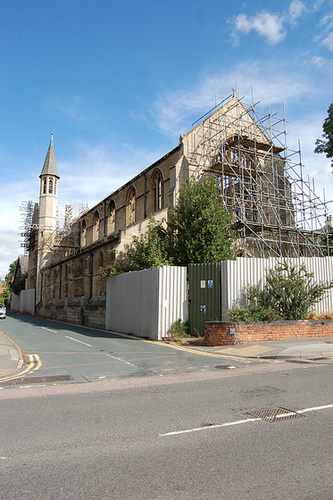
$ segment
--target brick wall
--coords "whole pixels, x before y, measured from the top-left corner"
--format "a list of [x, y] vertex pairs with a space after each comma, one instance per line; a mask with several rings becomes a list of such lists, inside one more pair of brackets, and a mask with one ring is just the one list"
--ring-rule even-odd
[[206, 345], [214, 346], [243, 344], [256, 342], [280, 340], [298, 338], [333, 336], [333, 320], [305, 320], [301, 321], [287, 321], [267, 322], [245, 323], [217, 322], [213, 321], [205, 323], [205, 339]]

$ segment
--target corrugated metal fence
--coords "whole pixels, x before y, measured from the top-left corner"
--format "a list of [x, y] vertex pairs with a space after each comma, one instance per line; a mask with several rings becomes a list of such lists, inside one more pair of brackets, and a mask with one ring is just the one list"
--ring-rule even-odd
[[127, 273], [107, 278], [106, 311], [106, 329], [119, 332], [135, 334], [137, 336], [158, 340], [168, 336], [168, 331], [172, 324], [179, 319], [187, 322], [188, 311], [187, 269], [183, 267], [163, 266], [162, 268]]
[[[221, 262], [221, 288], [222, 310], [222, 320], [228, 320], [227, 311], [231, 309], [236, 301], [240, 300], [243, 290], [249, 285], [259, 285], [264, 283], [267, 269], [273, 268], [278, 264], [282, 262], [282, 260], [277, 258], [238, 258], [234, 261], [227, 261]], [[282, 259], [291, 266], [299, 266], [304, 265], [308, 272], [314, 273], [314, 282], [318, 283], [323, 282], [333, 282], [333, 257], [302, 257], [298, 258], [290, 258]], [[325, 296], [315, 307], [315, 314], [328, 314], [333, 312], [333, 289], [330, 289]]]
[[[204, 335], [204, 322], [212, 320], [228, 321], [228, 311], [232, 309], [235, 303], [239, 302], [246, 287], [250, 285], [263, 285], [265, 281], [266, 270], [275, 268], [277, 264], [285, 262], [292, 266], [305, 266], [308, 272], [314, 273], [314, 282], [333, 282], [333, 257], [314, 257], [308, 258], [303, 257], [299, 258], [282, 259], [274, 258], [238, 258], [234, 261], [226, 261], [216, 264], [197, 264], [188, 266], [189, 290], [189, 320], [191, 335]], [[314, 308], [315, 314], [333, 314], [333, 289], [327, 291], [324, 297]]]
[[29, 289], [27, 290], [22, 290], [19, 295], [11, 294], [11, 310], [22, 313], [33, 315], [35, 314], [35, 289]]
[[220, 320], [221, 316], [221, 262], [214, 264], [192, 264], [188, 266], [189, 294], [189, 325], [191, 334], [195, 336], [203, 335], [204, 330], [204, 325], [205, 321], [216, 320]]

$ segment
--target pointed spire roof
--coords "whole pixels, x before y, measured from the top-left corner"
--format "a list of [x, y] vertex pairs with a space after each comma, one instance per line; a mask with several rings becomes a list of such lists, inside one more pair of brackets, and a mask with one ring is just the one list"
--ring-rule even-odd
[[42, 171], [40, 175], [40, 177], [44, 175], [51, 175], [56, 176], [59, 180], [60, 176], [58, 174], [53, 144], [53, 133], [52, 133], [49, 147], [47, 153]]

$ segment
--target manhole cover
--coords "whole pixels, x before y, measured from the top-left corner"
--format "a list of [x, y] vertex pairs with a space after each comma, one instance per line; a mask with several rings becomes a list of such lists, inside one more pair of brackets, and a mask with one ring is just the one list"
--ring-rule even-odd
[[274, 408], [248, 411], [247, 413], [255, 417], [257, 417], [268, 422], [274, 422], [282, 420], [292, 419], [300, 417], [303, 417], [303, 415], [292, 410], [280, 407]]

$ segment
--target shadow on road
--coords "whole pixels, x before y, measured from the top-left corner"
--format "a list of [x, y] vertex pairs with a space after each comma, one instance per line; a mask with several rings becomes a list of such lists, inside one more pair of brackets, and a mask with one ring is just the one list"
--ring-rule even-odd
[[12, 317], [19, 321], [23, 323], [28, 323], [37, 327], [43, 328], [47, 328], [51, 330], [59, 331], [64, 332], [78, 333], [87, 337], [94, 338], [106, 338], [113, 339], [120, 338], [130, 340], [140, 340], [133, 336], [133, 338], [129, 338], [115, 332], [107, 331], [79, 325], [76, 324], [66, 323], [50, 319], [45, 319], [33, 316], [25, 315], [15, 312], [11, 311], [7, 311], [7, 316]]

